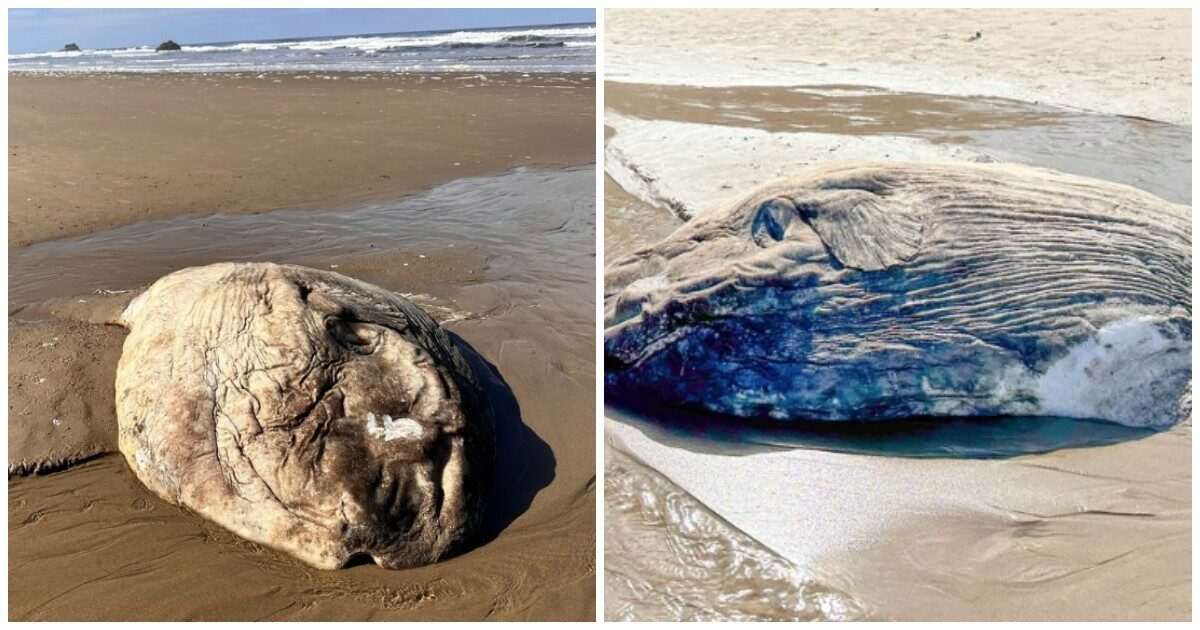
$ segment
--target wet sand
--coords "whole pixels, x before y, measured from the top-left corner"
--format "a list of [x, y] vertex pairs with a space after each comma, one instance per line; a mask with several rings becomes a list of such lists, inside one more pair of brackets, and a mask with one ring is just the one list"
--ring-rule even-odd
[[[248, 207], [197, 184], [196, 197], [154, 210], [151, 220], [126, 213], [118, 199], [97, 188], [91, 199], [101, 211], [61, 209], [62, 223], [78, 235], [16, 247], [41, 233], [28, 229], [10, 243], [9, 616], [15, 620], [251, 620], [591, 620], [595, 610], [594, 233], [593, 102], [588, 78], [567, 76], [571, 89], [508, 85], [489, 95], [488, 88], [408, 86], [480, 118], [512, 101], [546, 109], [553, 140], [529, 144], [528, 115], [482, 125], [477, 134], [444, 133], [441, 142], [404, 150], [404, 133], [431, 135], [447, 108], [407, 111], [405, 130], [382, 132], [396, 158], [369, 167], [381, 148], [350, 142], [322, 158], [337, 161], [347, 180], [319, 174], [306, 186], [291, 169], [302, 167], [289, 157], [255, 166], [264, 177], [282, 168], [261, 204], [284, 203], [284, 209]], [[170, 270], [223, 260], [269, 260], [332, 269], [407, 295], [475, 350], [480, 370], [496, 370], [486, 386], [497, 413], [499, 464], [496, 496], [485, 517], [484, 534], [461, 556], [424, 568], [388, 572], [368, 562], [337, 571], [314, 570], [283, 554], [250, 543], [145, 491], [116, 452], [112, 382], [125, 331], [108, 323], [140, 289]], [[125, 85], [183, 82], [183, 91], [202, 89], [200, 77], [136, 77], [78, 78], [81, 92]], [[136, 154], [104, 175], [118, 179], [166, 167], [149, 154]], [[184, 138], [219, 98], [181, 119], [164, 113], [156, 122]], [[283, 136], [328, 147], [330, 138], [303, 138], [314, 132], [306, 116], [287, 118]], [[337, 122], [320, 123], [346, 137], [367, 136], [350, 110]], [[404, 174], [392, 188], [376, 188], [369, 171], [391, 165]], [[64, 170], [29, 171], [26, 184], [64, 185]], [[60, 138], [100, 134], [86, 116], [77, 128], [61, 119]], [[360, 88], [339, 82], [342, 92], [321, 85], [331, 108]], [[420, 167], [474, 155], [468, 178], [456, 168]], [[66, 90], [71, 78], [31, 78], [32, 83]], [[102, 132], [119, 138], [122, 125], [135, 136], [135, 121], [121, 119]], [[220, 160], [207, 166], [217, 179], [236, 180]], [[232, 84], [260, 81], [260, 91], [283, 85], [245, 77], [217, 79]], [[310, 193], [343, 199], [287, 204]], [[387, 77], [366, 94], [391, 81], [417, 82], [419, 78]], [[193, 167], [205, 171], [204, 152], [195, 153]]]
[[[606, 546], [606, 574], [610, 563], [625, 570], [606, 577], [606, 618], [620, 618], [627, 609], [652, 619], [688, 613], [655, 595], [662, 592], [686, 593], [692, 601], [708, 602], [710, 618], [809, 618], [830, 598], [841, 605], [820, 619], [968, 620], [1178, 620], [1190, 617], [1191, 425], [1159, 433], [1126, 431], [1097, 446], [1086, 424], [1075, 440], [1041, 445], [1020, 432], [1028, 426], [956, 426], [956, 440], [972, 440], [991, 430], [1011, 441], [1006, 450], [977, 457], [946, 455], [947, 438], [917, 427], [892, 426], [854, 439], [854, 430], [829, 429], [825, 441], [779, 427], [771, 432], [780, 442], [755, 441], [744, 435], [691, 430], [645, 421], [610, 408], [607, 427], [606, 512], [621, 520], [606, 521], [606, 539], [626, 540], [621, 531], [638, 531], [642, 537], [628, 549]], [[801, 576], [793, 581], [806, 597], [780, 598], [775, 606], [737, 597], [755, 588], [777, 589], [779, 573]], [[639, 496], [628, 489], [666, 478], [652, 489], [665, 504], [651, 518], [618, 508]], [[685, 567], [672, 573], [642, 562], [643, 549], [673, 548]], [[674, 531], [669, 525], [680, 518], [704, 522], [695, 512], [728, 522], [696, 536], [693, 528]], [[748, 488], [729, 479], [754, 479], [752, 501], [743, 496]], [[629, 464], [631, 453], [652, 464], [644, 471]], [[739, 581], [732, 590], [727, 575], [732, 567]], [[771, 557], [745, 549], [768, 549]]]
[[[1191, 614], [1191, 424], [1149, 434], [1078, 421], [1030, 419], [937, 428], [923, 426], [758, 430], [710, 417], [696, 418], [609, 406], [605, 434], [605, 619], [881, 619], [912, 620], [1189, 619]], [[1094, 60], [1080, 57], [1085, 33], [1062, 41], [1064, 63], [1009, 64], [1007, 60], [1045, 53], [1053, 25], [1028, 26], [1034, 12], [967, 12], [1009, 36], [1033, 34], [1019, 53], [977, 60], [973, 52], [941, 75], [924, 66], [927, 50], [911, 39], [947, 30], [963, 13], [941, 12], [915, 29], [908, 11], [890, 28], [871, 12], [833, 12], [829, 22], [807, 14], [609, 11], [606, 15], [607, 59], [617, 81], [606, 84], [606, 262], [652, 243], [681, 222], [736, 199], [768, 180], [834, 162], [944, 160], [1020, 162], [1132, 185], [1176, 202], [1191, 203], [1191, 128], [1119, 115], [1138, 98], [1057, 99], [1055, 72], [1078, 72], [1070, 83], [1101, 87], [1096, 93], [1128, 91], [1127, 73], [1145, 71], [1164, 107], [1186, 102], [1190, 84], [1147, 58], [1120, 68], [1108, 64], [1114, 56], [1145, 52], [1172, 39], [1119, 47]], [[818, 26], [795, 47], [779, 48], [774, 38], [738, 35], [810, 20]], [[1006, 80], [990, 91], [957, 77], [989, 74]], [[1135, 25], [1153, 30], [1160, 15], [1141, 11]], [[684, 54], [684, 41], [702, 42], [703, 56]], [[949, 51], [972, 44], [938, 40], [935, 47]], [[863, 54], [888, 61], [884, 69], [861, 61]], [[1097, 26], [1107, 18], [1091, 16], [1070, 23]], [[1167, 56], [1182, 55], [1191, 69], [1186, 49], [1172, 45]], [[1185, 116], [1159, 108], [1162, 120]]]
[[497, 172], [518, 166], [564, 166], [584, 160], [594, 132], [594, 79], [591, 75], [283, 73], [195, 74], [9, 75], [9, 248], [80, 234], [140, 220], [189, 214], [258, 212], [296, 206], [328, 207], [356, 200], [392, 198], [457, 177]]
[[605, 11], [605, 71], [608, 81], [720, 87], [731, 86], [870, 85], [895, 91], [1003, 98], [1187, 124], [1191, 117], [1191, 12], [1186, 9], [780, 9], [747, 11], [740, 9], [645, 10], [613, 9]]
[[652, 243], [665, 236], [682, 224], [680, 219], [665, 209], [647, 203], [628, 193], [606, 174], [604, 182], [604, 203], [606, 238], [611, 245], [604, 249], [605, 265], [630, 253], [642, 244]]
[[[731, 201], [760, 184], [821, 163], [890, 160], [927, 160], [1014, 161], [1131, 185], [1178, 203], [1191, 202], [1191, 128], [1110, 114], [1088, 113], [1009, 100], [889, 91], [868, 86], [739, 87], [709, 88], [612, 83], [606, 86], [606, 123], [613, 131], [606, 143], [606, 171], [623, 187], [686, 218]], [[677, 159], [687, 152], [693, 159]]]

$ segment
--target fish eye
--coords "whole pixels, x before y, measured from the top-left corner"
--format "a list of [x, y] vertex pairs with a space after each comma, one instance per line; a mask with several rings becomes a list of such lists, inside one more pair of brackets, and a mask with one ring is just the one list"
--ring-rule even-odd
[[342, 345], [356, 351], [370, 351], [377, 341], [379, 336], [375, 326], [367, 323], [348, 321], [339, 317], [328, 317], [325, 321], [326, 329], [330, 335]]
[[795, 205], [778, 199], [763, 204], [758, 210], [751, 223], [751, 234], [756, 243], [761, 247], [767, 247], [773, 242], [783, 241], [789, 225], [796, 215]]

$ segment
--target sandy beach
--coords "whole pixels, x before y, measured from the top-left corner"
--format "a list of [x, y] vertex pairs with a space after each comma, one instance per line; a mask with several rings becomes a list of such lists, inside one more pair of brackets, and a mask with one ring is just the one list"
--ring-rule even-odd
[[[388, 74], [294, 73], [10, 76], [9, 617], [15, 620], [427, 620], [431, 619], [592, 620], [595, 608], [594, 315], [594, 78], [583, 74]], [[390, 571], [368, 563], [325, 572], [245, 540], [146, 491], [117, 452], [112, 382], [125, 331], [109, 323], [139, 290], [174, 269], [226, 260], [262, 260], [330, 269], [406, 295], [466, 342], [500, 374], [487, 391], [498, 414], [499, 469], [482, 536], [464, 554], [424, 568]]]
[[281, 72], [260, 74], [160, 74], [10, 75], [9, 249], [44, 240], [79, 235], [135, 221], [188, 214], [261, 212], [285, 207], [325, 207], [361, 200], [392, 198], [454, 178], [502, 171], [521, 166], [576, 165], [586, 150], [594, 105], [593, 76], [489, 73], [429, 74]]
[[1071, 10], [989, 9], [926, 10], [903, 9], [769, 10], [720, 10], [668, 11], [612, 10], [606, 12], [606, 80], [681, 85], [871, 85], [896, 91], [996, 97], [1126, 115], [1186, 125], [1191, 120], [1190, 12], [1181, 9]]
[[[1147, 434], [1095, 425], [1015, 422], [945, 428], [913, 427], [863, 433], [830, 431], [800, 433], [693, 415], [678, 418], [611, 406], [606, 411], [605, 516], [606, 542], [605, 619], [828, 619], [916, 620], [1189, 619], [1191, 612], [1191, 423]], [[768, 181], [833, 164], [855, 162], [1016, 162], [1126, 184], [1185, 205], [1191, 200], [1190, 14], [1182, 11], [922, 11], [902, 10], [688, 11], [608, 10], [606, 16], [605, 263], [653, 244], [677, 226], [737, 200]]]

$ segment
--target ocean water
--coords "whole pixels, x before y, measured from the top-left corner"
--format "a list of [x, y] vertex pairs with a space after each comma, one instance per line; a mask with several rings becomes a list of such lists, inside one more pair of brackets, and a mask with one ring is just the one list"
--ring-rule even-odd
[[191, 43], [179, 42], [183, 50], [158, 52], [156, 42], [143, 46], [114, 49], [86, 49], [86, 42], [77, 42], [84, 49], [78, 52], [54, 51], [8, 55], [9, 71], [24, 72], [260, 72], [279, 71], [532, 72], [594, 72], [597, 29], [592, 23], [558, 25], [282, 39], [238, 42]]

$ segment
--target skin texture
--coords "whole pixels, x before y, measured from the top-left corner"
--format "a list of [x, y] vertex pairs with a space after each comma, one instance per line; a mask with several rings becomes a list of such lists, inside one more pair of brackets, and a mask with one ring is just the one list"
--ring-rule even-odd
[[1134, 426], [1170, 425], [1190, 416], [1190, 210], [1128, 187], [1015, 165], [928, 164], [842, 166], [768, 185], [734, 205], [702, 215], [655, 245], [615, 262], [606, 272], [606, 382], [614, 397], [636, 395], [724, 414], [753, 418], [834, 420], [956, 415], [1052, 415], [1106, 419]]
[[116, 373], [116, 401], [120, 450], [139, 479], [151, 490], [168, 501], [189, 508], [248, 539], [289, 553], [318, 568], [337, 569], [362, 553], [388, 569], [430, 564], [460, 549], [476, 528], [490, 488], [495, 448], [491, 412], [471, 369], [451, 337], [414, 304], [385, 290], [330, 272], [285, 265], [246, 263], [189, 268], [164, 277], [130, 303], [120, 319], [130, 329]]

